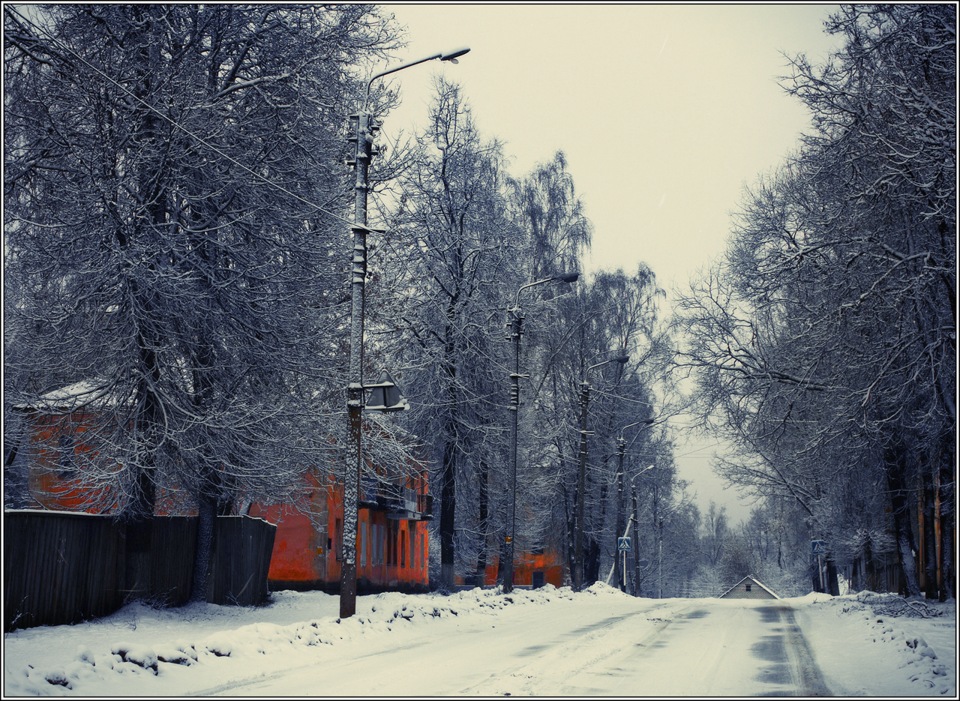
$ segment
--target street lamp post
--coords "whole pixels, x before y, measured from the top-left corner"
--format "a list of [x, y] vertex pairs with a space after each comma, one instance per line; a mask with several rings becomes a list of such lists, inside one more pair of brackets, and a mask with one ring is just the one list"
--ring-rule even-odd
[[639, 596], [640, 571], [639, 528], [639, 509], [636, 486], [636, 479], [650, 470], [654, 469], [655, 465], [650, 465], [631, 477], [630, 486], [632, 501], [633, 542], [634, 556], [634, 574], [635, 586], [634, 595]]
[[468, 52], [467, 47], [446, 53], [439, 53], [385, 70], [375, 75], [368, 80], [361, 110], [351, 119], [355, 121], [355, 136], [349, 140], [356, 141], [355, 158], [349, 162], [356, 169], [355, 192], [355, 218], [351, 228], [353, 236], [351, 279], [351, 344], [347, 393], [347, 406], [350, 434], [355, 447], [354, 459], [346, 465], [344, 475], [340, 593], [340, 618], [347, 618], [355, 615], [357, 587], [356, 556], [356, 542], [358, 519], [359, 482], [362, 468], [361, 420], [364, 401], [363, 367], [364, 295], [367, 261], [366, 235], [371, 230], [367, 225], [368, 168], [373, 154], [373, 134], [377, 129], [367, 108], [372, 82], [384, 76], [433, 59], [456, 62], [456, 58]]
[[550, 282], [561, 282], [574, 283], [579, 277], [579, 273], [566, 273], [522, 285], [517, 292], [514, 306], [509, 310], [510, 336], [514, 345], [514, 368], [510, 376], [511, 384], [509, 409], [511, 413], [510, 439], [511, 443], [511, 468], [510, 472], [511, 492], [508, 502], [507, 522], [509, 529], [505, 537], [505, 549], [503, 573], [503, 590], [506, 594], [512, 591], [513, 585], [516, 519], [517, 468], [519, 396], [519, 380], [524, 376], [520, 374], [520, 344], [522, 333], [523, 314], [520, 305], [520, 294], [526, 289]]
[[[624, 476], [623, 463], [626, 450], [626, 442], [624, 435], [627, 429], [640, 425], [649, 426], [654, 424], [653, 418], [629, 424], [623, 427], [617, 440], [618, 451], [617, 492], [617, 506], [616, 535], [626, 537], [626, 528], [624, 524]], [[620, 567], [619, 584], [621, 591], [626, 591], [626, 553], [625, 549], [622, 553], [622, 566]]]
[[586, 378], [591, 370], [611, 362], [616, 362], [622, 365], [629, 361], [629, 356], [623, 355], [595, 364], [585, 369], [580, 385], [580, 437], [576, 513], [574, 552], [574, 591], [582, 590], [584, 561], [583, 554], [583, 543], [585, 527], [584, 521], [586, 464], [587, 460], [587, 423], [590, 388]]
[[663, 562], [663, 517], [660, 515], [658, 522], [658, 599], [662, 599], [663, 587], [663, 570], [662, 566]]

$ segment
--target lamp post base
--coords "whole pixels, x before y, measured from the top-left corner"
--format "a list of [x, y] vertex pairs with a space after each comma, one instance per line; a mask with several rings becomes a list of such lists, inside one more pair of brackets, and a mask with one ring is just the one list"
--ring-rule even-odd
[[356, 614], [356, 598], [357, 594], [356, 577], [356, 564], [343, 562], [341, 569], [340, 610], [339, 614], [341, 619], [349, 618]]

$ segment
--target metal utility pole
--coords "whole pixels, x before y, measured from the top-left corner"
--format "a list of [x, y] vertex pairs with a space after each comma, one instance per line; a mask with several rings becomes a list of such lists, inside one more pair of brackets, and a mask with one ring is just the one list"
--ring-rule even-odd
[[[615, 535], [619, 537], [622, 532], [624, 537], [628, 534], [623, 524], [624, 512], [624, 477], [623, 464], [626, 447], [626, 442], [621, 433], [617, 440], [618, 467], [617, 476], [617, 506]], [[622, 564], [619, 570], [618, 584], [621, 591], [626, 591], [626, 554], [624, 550], [622, 554]]]
[[453, 62], [471, 49], [463, 48], [447, 53], [439, 53], [383, 71], [371, 77], [367, 84], [362, 107], [358, 114], [351, 117], [355, 135], [349, 138], [355, 142], [355, 157], [347, 163], [356, 168], [354, 208], [354, 222], [351, 228], [353, 239], [351, 266], [351, 316], [350, 353], [347, 392], [347, 406], [350, 435], [355, 448], [353, 459], [349, 461], [344, 470], [340, 592], [340, 618], [352, 617], [356, 612], [357, 578], [356, 566], [359, 486], [362, 469], [362, 414], [364, 402], [363, 364], [364, 310], [365, 281], [367, 268], [367, 248], [366, 235], [370, 230], [367, 225], [367, 205], [369, 164], [373, 154], [373, 134], [378, 129], [367, 109], [371, 85], [378, 78], [433, 59]]
[[574, 575], [574, 591], [581, 591], [583, 580], [583, 548], [585, 500], [584, 496], [587, 452], [587, 420], [590, 386], [584, 379], [581, 383], [580, 398], [580, 433], [578, 473], [576, 494], [577, 498], [575, 522], [574, 559], [575, 570]]
[[581, 380], [580, 399], [580, 437], [579, 458], [576, 496], [577, 500], [576, 507], [574, 541], [574, 591], [581, 591], [583, 583], [584, 556], [583, 547], [585, 524], [584, 520], [588, 430], [587, 427], [590, 386], [587, 381], [587, 375], [591, 370], [611, 362], [616, 362], [622, 365], [629, 360], [629, 355], [622, 355], [596, 364], [586, 369]]
[[518, 454], [518, 420], [520, 401], [519, 380], [527, 375], [520, 375], [520, 345], [522, 334], [523, 313], [519, 305], [521, 292], [528, 288], [550, 282], [574, 282], [579, 278], [579, 273], [566, 273], [523, 285], [518, 289], [514, 306], [508, 311], [509, 337], [514, 346], [514, 366], [511, 375], [510, 400], [508, 408], [511, 412], [510, 432], [511, 450], [511, 467], [510, 471], [511, 493], [508, 502], [507, 524], [509, 529], [505, 537], [505, 550], [503, 568], [503, 591], [508, 594], [513, 589], [516, 521], [517, 470]]
[[517, 476], [518, 430], [520, 363], [520, 342], [522, 334], [522, 324], [523, 316], [518, 306], [510, 311], [510, 334], [514, 342], [514, 362], [511, 374], [510, 398], [509, 409], [511, 413], [510, 431], [511, 451], [511, 465], [510, 470], [511, 494], [508, 503], [507, 523], [509, 530], [505, 537], [506, 545], [503, 566], [503, 590], [506, 594], [512, 591], [514, 575], [514, 540], [516, 529], [516, 494]]
[[663, 518], [660, 516], [658, 524], [658, 599], [662, 598], [663, 588], [663, 572], [662, 568], [663, 556]]
[[347, 404], [350, 434], [354, 447], [353, 462], [345, 469], [344, 476], [340, 592], [340, 618], [347, 618], [355, 615], [357, 588], [356, 557], [356, 539], [358, 516], [359, 484], [362, 467], [363, 347], [366, 259], [368, 169], [372, 153], [373, 137], [369, 114], [362, 112], [354, 116], [356, 148], [353, 164], [356, 170], [355, 193], [355, 220], [351, 228], [353, 239], [351, 278], [351, 346], [347, 392]]
[[[621, 429], [617, 442], [618, 467], [617, 474], [617, 499], [616, 532], [618, 536], [622, 532], [626, 538], [629, 524], [624, 529], [624, 510], [625, 506], [624, 491], [624, 470], [623, 466], [626, 449], [626, 441], [624, 435], [627, 429], [639, 425], [650, 426], [655, 423], [653, 419], [648, 419], [629, 424]], [[621, 591], [626, 591], [626, 555], [624, 550], [623, 557], [623, 564], [620, 570], [619, 585]], [[633, 480], [648, 469], [650, 466], [634, 476], [631, 480], [631, 486], [633, 486]]]
[[634, 596], [639, 597], [640, 593], [640, 584], [641, 580], [640, 563], [639, 526], [639, 510], [637, 494], [637, 489], [634, 481], [632, 479], [631, 484], [633, 516], [633, 529], [634, 567], [634, 586], [635, 584]]
[[[630, 487], [632, 498], [632, 513], [623, 532], [625, 537], [632, 524], [633, 532], [632, 547], [634, 554], [634, 596], [639, 596], [640, 573], [639, 540], [639, 510], [636, 483], [636, 479], [648, 471], [654, 469], [655, 465], [650, 465], [632, 476], [630, 483]], [[622, 572], [623, 582], [622, 590], [625, 591], [626, 570], [625, 553]], [[620, 483], [619, 488], [622, 489], [622, 480], [623, 474], [621, 461], [621, 469], [619, 477]], [[638, 423], [654, 424], [653, 420]]]

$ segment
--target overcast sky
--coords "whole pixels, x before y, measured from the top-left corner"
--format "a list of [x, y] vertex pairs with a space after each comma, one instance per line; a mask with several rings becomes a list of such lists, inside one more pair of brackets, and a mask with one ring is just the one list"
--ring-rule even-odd
[[[398, 57], [398, 64], [466, 45], [472, 50], [455, 65], [433, 61], [387, 77], [401, 93], [402, 105], [383, 122], [384, 137], [425, 126], [434, 74], [459, 83], [483, 137], [502, 141], [518, 177], [562, 151], [595, 231], [587, 271], [622, 268], [630, 274], [642, 261], [652, 268], [664, 290], [685, 289], [690, 278], [722, 252], [730, 227], [730, 215], [741, 203], [743, 189], [784, 161], [810, 126], [807, 110], [779, 86], [779, 78], [789, 73], [787, 58], [802, 53], [819, 65], [839, 41], [824, 32], [823, 22], [837, 5], [797, 4], [429, 4], [383, 4], [407, 30], [408, 45]], [[734, 492], [723, 492], [708, 466], [713, 447], [693, 443], [676, 447], [681, 477], [692, 481], [702, 507], [711, 499], [727, 506], [733, 516], [746, 516]]]

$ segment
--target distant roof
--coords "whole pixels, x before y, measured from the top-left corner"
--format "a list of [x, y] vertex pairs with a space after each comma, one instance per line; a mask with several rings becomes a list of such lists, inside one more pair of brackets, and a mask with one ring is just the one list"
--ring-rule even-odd
[[748, 575], [739, 581], [733, 586], [720, 595], [720, 599], [724, 597], [746, 581], [749, 580], [756, 584], [772, 596], [777, 599], [781, 598], [777, 594], [752, 575]]
[[115, 399], [109, 395], [109, 383], [102, 380], [84, 380], [43, 394], [33, 403], [24, 403], [16, 405], [16, 409], [27, 411], [37, 411], [45, 413], [65, 413], [84, 408], [99, 408], [116, 405]]

